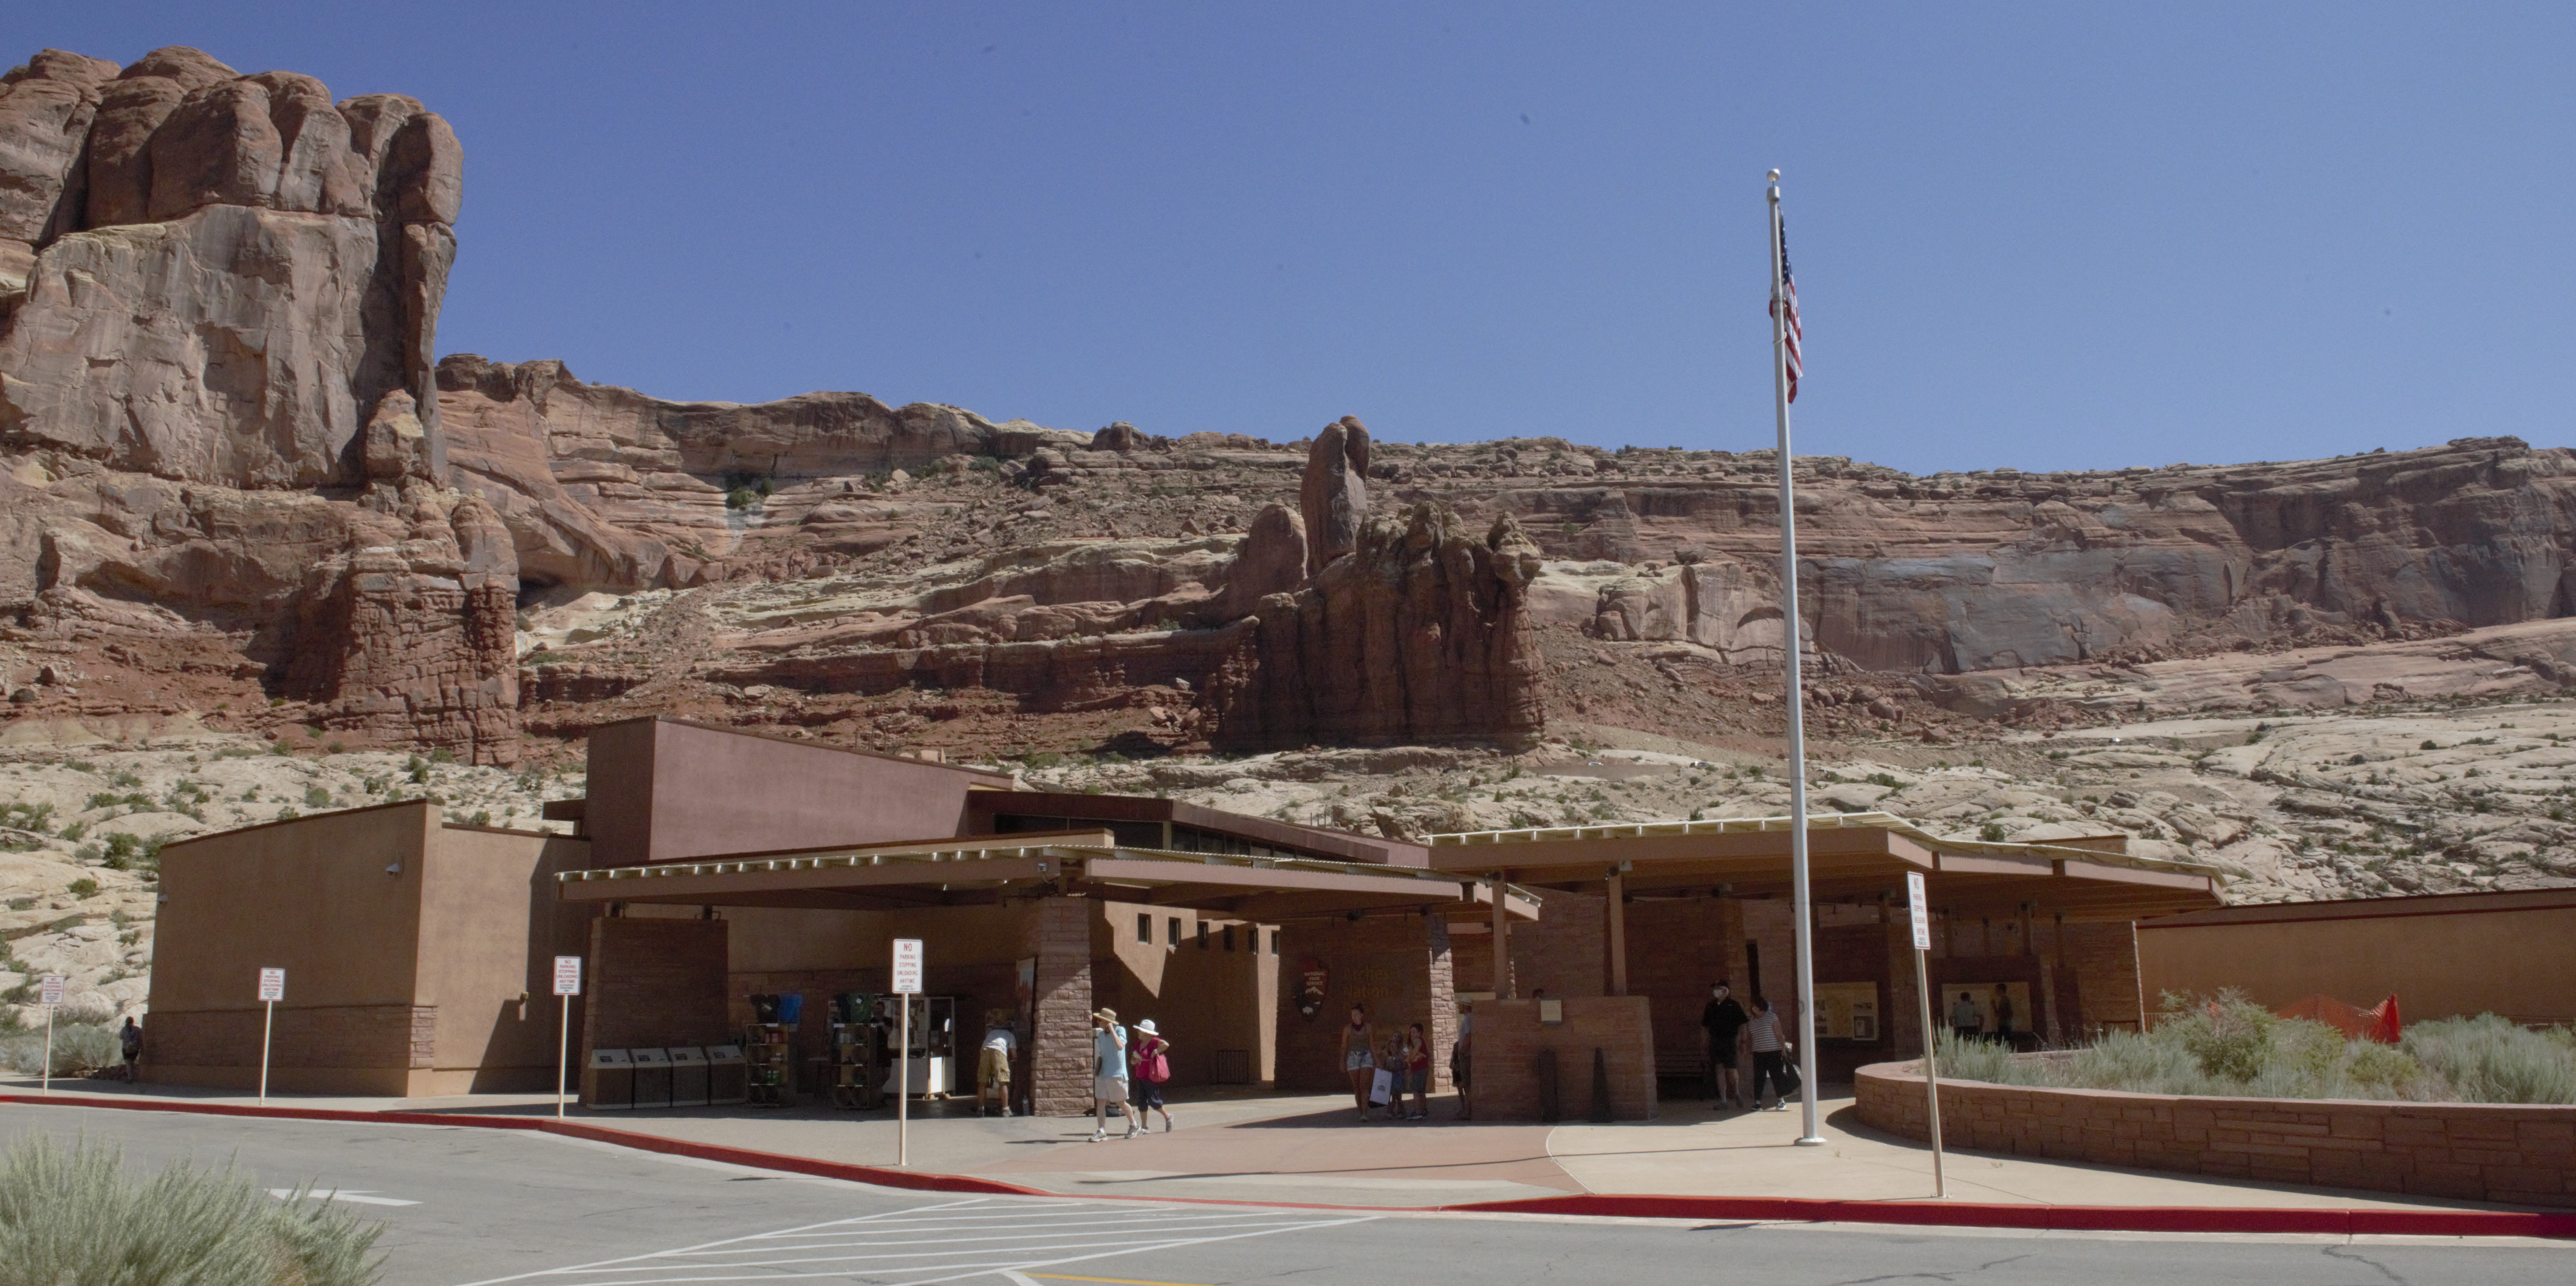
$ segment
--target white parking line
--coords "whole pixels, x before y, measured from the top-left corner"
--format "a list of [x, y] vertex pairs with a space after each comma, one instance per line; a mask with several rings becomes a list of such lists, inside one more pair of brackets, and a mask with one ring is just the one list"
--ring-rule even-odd
[[916, 1286], [998, 1274], [1019, 1282], [1027, 1271], [1096, 1259], [1363, 1222], [1373, 1216], [1316, 1217], [1270, 1210], [1188, 1210], [1055, 1201], [981, 1198], [778, 1230], [646, 1254], [468, 1283], [477, 1286], [544, 1279], [607, 1286], [663, 1286], [667, 1284], [828, 1278]]
[[[376, 1206], [399, 1207], [420, 1205], [418, 1201], [392, 1198], [373, 1195], [366, 1191], [334, 1190], [314, 1190], [306, 1195], [315, 1199]], [[270, 1189], [269, 1194], [280, 1199], [290, 1199], [296, 1194], [294, 1189]]]

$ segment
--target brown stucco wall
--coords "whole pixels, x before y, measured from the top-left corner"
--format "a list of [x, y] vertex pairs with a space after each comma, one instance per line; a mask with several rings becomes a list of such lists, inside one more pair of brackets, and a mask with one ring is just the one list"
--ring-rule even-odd
[[[421, 870], [423, 893], [416, 1002], [437, 1010], [435, 1053], [427, 1075], [414, 1071], [415, 1093], [532, 1092], [551, 1088], [557, 1060], [559, 1002], [551, 993], [553, 955], [583, 955], [592, 907], [556, 901], [554, 873], [588, 866], [588, 842], [573, 838], [450, 826], [439, 828]], [[576, 997], [571, 1018], [577, 1029], [583, 1015]]]
[[598, 866], [618, 866], [728, 854], [952, 836], [961, 833], [970, 785], [1007, 786], [1007, 778], [943, 765], [703, 726], [666, 718], [650, 718], [605, 725], [589, 733], [585, 828]]
[[[1172, 1046], [1172, 1085], [1188, 1087], [1212, 1082], [1218, 1050], [1238, 1050], [1253, 1081], [1265, 1079], [1263, 1051], [1268, 1044], [1275, 970], [1263, 968], [1264, 926], [1175, 908], [1100, 901], [1093, 936], [1093, 1004], [1115, 1009], [1126, 1024], [1150, 1017]], [[1136, 942], [1136, 918], [1149, 916], [1152, 942]], [[1172, 922], [1180, 923], [1179, 945], [1169, 943]], [[1203, 944], [1198, 932], [1203, 924], [1208, 932]], [[1232, 950], [1227, 949], [1227, 931], [1232, 930]]]
[[2576, 1023], [2576, 891], [2554, 890], [2541, 893], [2388, 899], [2264, 908], [2235, 908], [2139, 925], [2136, 950], [2144, 990], [2150, 1001], [2164, 991], [2207, 993], [2234, 986], [2274, 1009], [2322, 993], [2366, 1008], [2395, 993], [2405, 1020], [2496, 1013], [2523, 1023]]
[[[1280, 964], [1275, 979], [1277, 1042], [1275, 1081], [1283, 1092], [1328, 1092], [1349, 1087], [1340, 1056], [1341, 1033], [1353, 1003], [1366, 1003], [1380, 1043], [1420, 1021], [1433, 1040], [1434, 1083], [1445, 1084], [1450, 1041], [1454, 1041], [1455, 952], [1445, 919], [1417, 914], [1389, 914], [1347, 919], [1299, 920], [1281, 926]], [[1320, 961], [1327, 972], [1327, 1002], [1310, 1017], [1298, 1009], [1307, 961]]]
[[[1950, 1147], [2245, 1179], [2532, 1205], [2576, 1206], [2576, 1107], [2171, 1096], [2024, 1087], [1945, 1079], [1939, 1082], [1943, 1142]], [[1860, 1118], [1877, 1128], [1917, 1139], [1930, 1137], [1919, 1063], [1883, 1063], [1862, 1069], [1855, 1085]]]
[[415, 802], [325, 814], [173, 843], [162, 850], [161, 892], [146, 1033], [145, 1080], [240, 1089], [257, 1083], [262, 1011], [256, 996], [258, 969], [273, 965], [288, 970], [286, 1000], [277, 1006], [270, 1086], [285, 1091], [396, 1095], [409, 1092], [413, 1070], [432, 1061], [417, 1045], [423, 1017], [415, 1012], [423, 857], [438, 823], [433, 805]]

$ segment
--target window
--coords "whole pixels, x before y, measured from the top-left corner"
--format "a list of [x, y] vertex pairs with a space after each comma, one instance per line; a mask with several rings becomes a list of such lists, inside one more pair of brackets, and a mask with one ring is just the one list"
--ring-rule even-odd
[[1235, 948], [1235, 926], [1227, 925], [1223, 931], [1223, 949], [1228, 952], [1233, 952]]
[[1205, 950], [1209, 948], [1210, 942], [1209, 926], [1205, 921], [1201, 921], [1197, 924], [1196, 933], [1197, 944], [1200, 949]]
[[1167, 945], [1175, 949], [1180, 945], [1181, 937], [1181, 921], [1179, 917], [1167, 917]]
[[1279, 930], [1273, 929], [1268, 934], [1268, 953], [1274, 957], [1279, 954]]
[[1139, 913], [1136, 918], [1136, 938], [1139, 943], [1151, 945], [1153, 939], [1152, 930], [1152, 917], [1145, 913]]

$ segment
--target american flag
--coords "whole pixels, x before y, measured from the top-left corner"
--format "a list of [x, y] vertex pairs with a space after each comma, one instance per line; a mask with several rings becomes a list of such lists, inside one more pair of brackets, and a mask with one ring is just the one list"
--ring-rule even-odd
[[1785, 244], [1785, 228], [1779, 234], [1780, 253], [1779, 276], [1781, 295], [1772, 302], [1772, 315], [1776, 317], [1785, 302], [1785, 316], [1787, 400], [1792, 403], [1796, 400], [1802, 369], [1802, 327], [1797, 306], [1796, 292]]

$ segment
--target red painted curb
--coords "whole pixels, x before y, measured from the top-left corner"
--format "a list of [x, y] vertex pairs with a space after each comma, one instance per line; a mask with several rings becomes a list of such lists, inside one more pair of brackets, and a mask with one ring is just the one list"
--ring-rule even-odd
[[[1608, 1194], [1571, 1195], [1428, 1207], [1375, 1207], [1178, 1197], [1118, 1198], [1162, 1202], [1403, 1213], [1520, 1213], [1739, 1222], [1835, 1222], [2085, 1231], [2576, 1238], [2576, 1213], [2297, 1208], [2043, 1206], [1915, 1201], [1868, 1202], [1832, 1199]], [[232, 1116], [532, 1130], [652, 1152], [910, 1190], [1050, 1197], [1066, 1195], [982, 1178], [851, 1164], [682, 1140], [557, 1118], [271, 1107], [73, 1096], [0, 1095], [0, 1103], [87, 1107]]]

